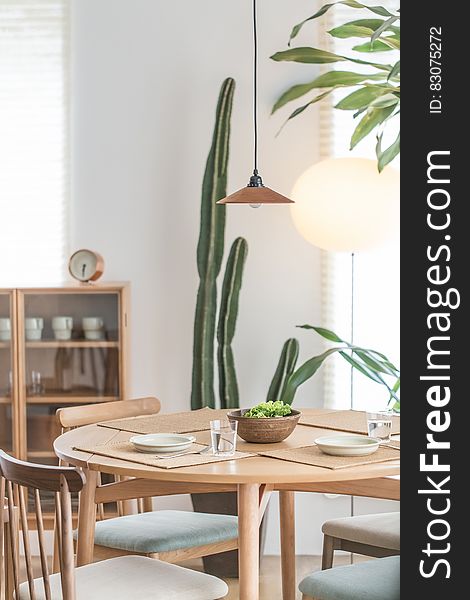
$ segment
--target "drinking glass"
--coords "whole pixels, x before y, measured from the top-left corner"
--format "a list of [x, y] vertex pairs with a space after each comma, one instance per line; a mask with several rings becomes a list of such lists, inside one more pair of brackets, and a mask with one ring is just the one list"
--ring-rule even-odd
[[31, 373], [31, 377], [30, 396], [36, 396], [44, 394], [44, 385], [41, 380], [41, 372], [33, 370]]
[[236, 441], [238, 422], [226, 420], [215, 420], [210, 422], [212, 450], [214, 456], [232, 456], [235, 454], [236, 446]]
[[391, 438], [392, 428], [392, 411], [382, 410], [384, 411], [367, 412], [367, 418], [368, 436], [379, 440], [382, 442], [389, 442]]

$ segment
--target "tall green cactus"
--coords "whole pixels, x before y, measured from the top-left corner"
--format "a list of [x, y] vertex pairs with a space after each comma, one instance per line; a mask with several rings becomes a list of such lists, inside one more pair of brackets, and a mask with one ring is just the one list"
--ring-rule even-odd
[[206, 165], [202, 188], [200, 233], [197, 250], [197, 263], [200, 280], [197, 299], [194, 327], [193, 362], [191, 401], [192, 409], [215, 406], [214, 383], [214, 346], [217, 300], [216, 280], [220, 271], [224, 249], [225, 217], [225, 206], [216, 206], [217, 201], [226, 195], [228, 159], [229, 155], [230, 123], [235, 83], [232, 78], [227, 78], [222, 85], [219, 96], [212, 142]]
[[234, 337], [238, 313], [239, 297], [242, 281], [244, 266], [248, 250], [247, 240], [239, 236], [233, 243], [227, 261], [222, 288], [218, 325], [217, 330], [218, 350], [219, 392], [221, 408], [239, 408], [239, 395], [233, 353], [231, 345]]
[[298, 340], [294, 338], [290, 338], [285, 343], [283, 347], [277, 368], [268, 391], [267, 398], [268, 401], [272, 401], [283, 400], [287, 382], [295, 369], [299, 353], [299, 344]]

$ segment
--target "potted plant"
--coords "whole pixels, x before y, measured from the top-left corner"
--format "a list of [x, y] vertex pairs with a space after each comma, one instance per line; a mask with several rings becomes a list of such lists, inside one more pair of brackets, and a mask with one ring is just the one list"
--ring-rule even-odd
[[332, 331], [326, 328], [308, 325], [297, 326], [307, 330], [314, 331], [330, 342], [336, 344], [317, 356], [312, 357], [297, 367], [299, 348], [298, 340], [294, 338], [289, 339], [284, 344], [276, 370], [268, 392], [268, 400], [275, 401], [281, 401], [286, 404], [292, 404], [298, 388], [315, 374], [327, 359], [338, 353], [343, 358], [356, 370], [373, 381], [385, 387], [389, 395], [389, 407], [396, 412], [400, 411], [399, 391], [400, 387], [400, 371], [384, 354], [374, 350], [350, 344]]
[[[240, 291], [248, 247], [246, 240], [240, 236], [232, 243], [226, 263], [219, 303], [217, 296], [217, 282], [222, 266], [224, 252], [226, 207], [215, 203], [226, 195], [230, 134], [230, 124], [235, 84], [233, 78], [227, 78], [222, 84], [218, 101], [212, 143], [207, 160], [203, 182], [201, 204], [200, 231], [197, 250], [197, 265], [200, 278], [195, 312], [191, 404], [192, 409], [216, 406], [216, 396], [214, 388], [215, 360], [215, 346], [217, 340], [217, 361], [219, 385], [219, 404], [221, 408], [237, 408], [239, 404], [239, 394], [233, 352], [231, 346], [235, 332]], [[192, 494], [193, 509], [200, 512], [237, 515], [237, 496], [235, 492], [226, 493]], [[232, 551], [204, 557], [205, 572], [224, 577], [238, 577], [238, 551]]]

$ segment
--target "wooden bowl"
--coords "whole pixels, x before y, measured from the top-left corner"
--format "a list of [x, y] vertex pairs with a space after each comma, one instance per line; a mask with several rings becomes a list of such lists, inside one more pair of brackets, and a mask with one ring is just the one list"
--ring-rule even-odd
[[293, 409], [290, 415], [281, 417], [259, 418], [251, 418], [242, 416], [250, 409], [241, 409], [228, 413], [229, 420], [238, 422], [238, 435], [247, 442], [256, 443], [274, 443], [282, 441], [288, 437], [294, 430], [299, 420], [301, 412]]

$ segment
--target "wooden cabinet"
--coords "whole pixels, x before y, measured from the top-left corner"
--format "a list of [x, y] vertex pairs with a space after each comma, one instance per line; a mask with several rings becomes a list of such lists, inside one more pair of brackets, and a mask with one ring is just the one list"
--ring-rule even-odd
[[70, 284], [63, 286], [44, 288], [0, 289], [0, 446], [20, 458], [43, 463], [56, 462], [51, 443], [60, 432], [55, 421], [55, 410], [63, 406], [126, 399], [128, 285], [124, 284]]

